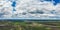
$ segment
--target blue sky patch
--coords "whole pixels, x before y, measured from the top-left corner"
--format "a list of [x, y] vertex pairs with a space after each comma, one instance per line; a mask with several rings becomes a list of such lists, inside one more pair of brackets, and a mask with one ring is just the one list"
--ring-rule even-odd
[[[60, 3], [60, 0], [52, 0], [55, 2], [54, 5], [58, 5], [56, 4]], [[44, 0], [47, 1], [53, 1], [51, 0]]]

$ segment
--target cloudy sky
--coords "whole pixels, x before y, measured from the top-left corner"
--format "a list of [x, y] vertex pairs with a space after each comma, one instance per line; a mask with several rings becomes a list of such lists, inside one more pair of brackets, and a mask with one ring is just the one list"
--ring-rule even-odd
[[[26, 12], [29, 10], [30, 11], [34, 11], [38, 9], [38, 10], [42, 10], [48, 14], [50, 14], [47, 16], [52, 16], [52, 17], [56, 15], [54, 14], [56, 12], [54, 12], [51, 14], [48, 12], [55, 11], [58, 12], [56, 14], [59, 14], [60, 12], [59, 13], [60, 9], [60, 0], [19, 0], [16, 7], [16, 12], [15, 13], [19, 14], [19, 13], [23, 13], [23, 10], [28, 10]], [[32, 16], [37, 17], [35, 16], [39, 17], [41, 15], [33, 15], [35, 14], [31, 15], [31, 14], [25, 16], [20, 14], [20, 16], [23, 17], [28, 17], [26, 16], [30, 17]], [[18, 10], [18, 11], [17, 12], [17, 10]], [[26, 11], [24, 11], [24, 12], [25, 12]], [[27, 12], [27, 14], [28, 14], [28, 13]], [[44, 15], [45, 15], [45, 14], [44, 13]], [[30, 15], [31, 16], [29, 16], [29, 15]]]
[[[58, 5], [56, 4], [60, 3], [60, 0], [52, 0], [55, 2], [54, 5]], [[52, 1], [50, 0], [45, 0], [48, 1]]]
[[[8, 16], [12, 15], [16, 17], [21, 17], [24, 18], [24, 17], [31, 17], [32, 18], [33, 17], [34, 18], [34, 17], [38, 17], [41, 18], [41, 16], [39, 14], [38, 15], [35, 15], [35, 14], [31, 14], [27, 12], [28, 10], [34, 12], [34, 11], [39, 10], [40, 12], [41, 10], [44, 11], [46, 14], [43, 14], [43, 16], [42, 17], [45, 16], [45, 15], [48, 14], [47, 16], [52, 16], [52, 17], [56, 15], [54, 14], [56, 10], [57, 13], [55, 13], [60, 15], [60, 0], [18, 0], [18, 2], [16, 2], [17, 3], [15, 8], [16, 11], [13, 12], [13, 14], [9, 14], [7, 16], [4, 17], [7, 17], [8, 18]], [[27, 14], [26, 15], [21, 15], [21, 13], [26, 13], [27, 12]], [[54, 11], [52, 14], [49, 12]], [[47, 19], [48, 17], [46, 17]], [[2, 17], [4, 16], [4, 15]], [[10, 8], [10, 7], [9, 7]], [[9, 11], [9, 10], [8, 11]], [[55, 10], [55, 11], [54, 11]], [[10, 12], [11, 13], [11, 12]], [[15, 13], [15, 14], [14, 14]], [[17, 15], [17, 16], [16, 15]]]

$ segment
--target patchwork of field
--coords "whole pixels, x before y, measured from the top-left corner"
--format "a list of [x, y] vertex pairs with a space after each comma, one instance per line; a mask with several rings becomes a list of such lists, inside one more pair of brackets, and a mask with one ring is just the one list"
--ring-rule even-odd
[[0, 21], [0, 30], [60, 30], [60, 22], [28, 22], [24, 21], [26, 22], [18, 21]]

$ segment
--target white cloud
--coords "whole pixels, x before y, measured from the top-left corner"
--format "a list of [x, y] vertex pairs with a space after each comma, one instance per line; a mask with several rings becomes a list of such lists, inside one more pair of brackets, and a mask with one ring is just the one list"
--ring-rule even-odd
[[[18, 4], [19, 4], [16, 8], [17, 11], [18, 9], [18, 12], [21, 12], [20, 10], [24, 10], [22, 11], [26, 10], [26, 12], [30, 11], [34, 11], [38, 9], [39, 10], [43, 10], [44, 12], [49, 14], [50, 15], [49, 13], [51, 13], [49, 12], [56, 9], [56, 7], [52, 4], [55, 2], [51, 2], [45, 1], [43, 0], [43, 2], [36, 0], [21, 0], [20, 4], [19, 2]], [[36, 16], [32, 14], [31, 16]], [[40, 16], [39, 14], [38, 16]], [[18, 13], [18, 14], [19, 14], [20, 13]], [[28, 16], [31, 14], [27, 13], [30, 14]], [[22, 16], [23, 16], [23, 15], [22, 14]], [[54, 16], [55, 16], [55, 15], [54, 14]]]
[[12, 10], [13, 10], [10, 2], [7, 2], [3, 0], [3, 2], [2, 0], [0, 6], [1, 4], [0, 8], [1, 6], [0, 10], [0, 14], [2, 14], [2, 16], [0, 15], [1, 16], [0, 19], [1, 17], [6, 18], [11, 18], [12, 14]]
[[[7, 5], [9, 5], [9, 8], [7, 8], [3, 11], [5, 12], [9, 12], [11, 14], [8, 14], [7, 17], [11, 17], [13, 15], [16, 17], [44, 17], [42, 18], [46, 17], [44, 18], [51, 16], [57, 16], [55, 14], [51, 14], [51, 11], [54, 10], [59, 13], [56, 14], [60, 14], [59, 10], [60, 12], [60, 4], [55, 5], [57, 6], [53, 5], [54, 2], [53, 2], [42, 0], [44, 2], [41, 2], [41, 0], [40, 1], [36, 0], [18, 0], [17, 3], [16, 8], [15, 6], [16, 11], [15, 12], [14, 11], [12, 15], [12, 7], [10, 6], [11, 5], [6, 3], [4, 6], [5, 7]], [[46, 14], [32, 14], [28, 12], [32, 12], [31, 11], [33, 12], [37, 10], [41, 10]], [[27, 13], [26, 15], [22, 15], [22, 13]], [[5, 16], [6, 18], [6, 15], [4, 15]], [[10, 2], [9, 1], [9, 3], [10, 3]], [[16, 14], [17, 14], [17, 15], [16, 16]]]

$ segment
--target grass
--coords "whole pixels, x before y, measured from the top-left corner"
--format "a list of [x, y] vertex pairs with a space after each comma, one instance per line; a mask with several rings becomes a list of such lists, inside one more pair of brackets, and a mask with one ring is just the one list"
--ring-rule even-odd
[[60, 30], [60, 27], [54, 28], [47, 26], [43, 26], [45, 25], [49, 25], [56, 26], [60, 26], [60, 22], [24, 22], [14, 21], [16, 22], [10, 21], [2, 21], [1, 20], [0, 25], [4, 25], [2, 26], [0, 26], [0, 30], [54, 30], [54, 29], [58, 30], [56, 29]]

